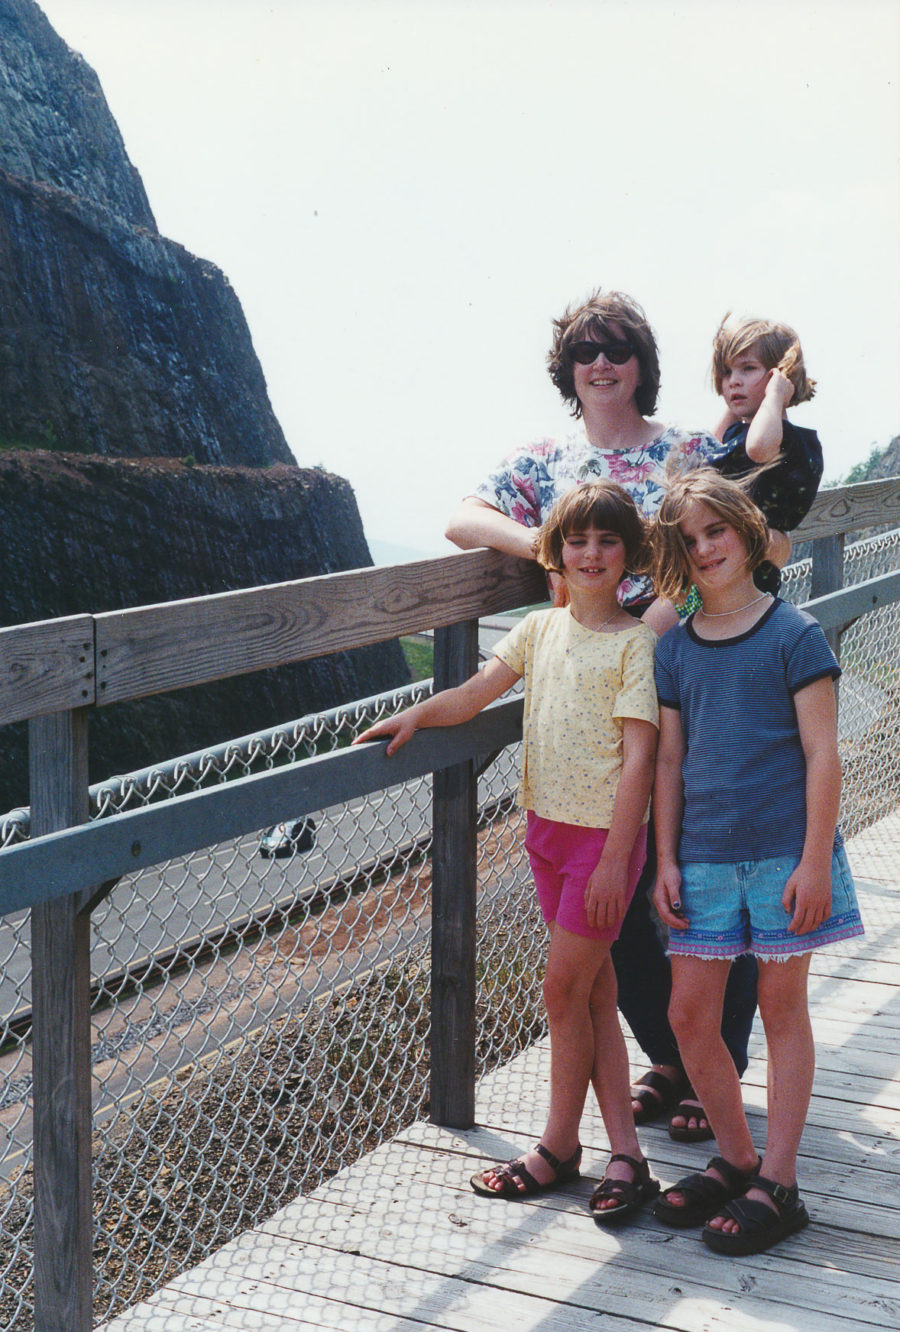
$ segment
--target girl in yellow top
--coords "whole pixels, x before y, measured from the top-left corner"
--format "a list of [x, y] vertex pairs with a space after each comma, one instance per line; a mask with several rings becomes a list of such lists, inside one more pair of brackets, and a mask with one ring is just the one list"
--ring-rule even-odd
[[653, 665], [655, 633], [620, 607], [618, 592], [622, 579], [647, 567], [646, 528], [632, 499], [618, 484], [605, 480], [577, 487], [556, 504], [540, 533], [537, 558], [546, 569], [561, 574], [568, 588], [569, 606], [532, 612], [495, 647], [493, 660], [467, 681], [365, 731], [356, 743], [389, 736], [389, 756], [419, 728], [457, 724], [469, 719], [525, 677], [524, 755], [519, 798], [529, 820], [526, 842], [542, 911], [551, 936], [543, 989], [551, 1043], [550, 1112], [541, 1141], [521, 1158], [480, 1172], [471, 1178], [475, 1191], [487, 1197], [519, 1198], [562, 1185], [580, 1174], [579, 1128], [589, 1083], [593, 1085], [613, 1153], [605, 1175], [589, 1202], [597, 1225], [622, 1221], [660, 1190], [638, 1145], [630, 1096], [628, 1056], [618, 1017], [616, 984], [610, 952], [643, 867], [658, 721]]

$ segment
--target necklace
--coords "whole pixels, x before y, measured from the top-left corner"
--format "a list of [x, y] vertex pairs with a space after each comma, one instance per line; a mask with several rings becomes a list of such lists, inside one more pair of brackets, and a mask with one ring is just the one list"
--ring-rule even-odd
[[621, 607], [617, 607], [616, 611], [599, 625], [596, 630], [592, 630], [591, 632], [601, 632], [603, 628], [617, 618], [621, 611]]
[[700, 609], [706, 618], [721, 618], [736, 614], [753, 606], [766, 598], [770, 594], [766, 593], [762, 593], [761, 595], [748, 602], [741, 606], [729, 611], [713, 613], [707, 611], [701, 605]]

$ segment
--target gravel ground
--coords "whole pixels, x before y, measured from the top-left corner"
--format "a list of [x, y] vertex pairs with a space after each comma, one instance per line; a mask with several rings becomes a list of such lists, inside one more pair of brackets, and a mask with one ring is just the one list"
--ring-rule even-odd
[[[257, 1223], [428, 1112], [429, 961], [424, 947], [381, 964], [303, 1012], [263, 1027], [239, 1043], [194, 1063], [143, 1095], [132, 1114], [119, 1112], [93, 1142], [96, 1295], [95, 1321], [103, 1321], [151, 1293], [240, 1232]], [[490, 958], [489, 993], [479, 1001], [479, 1062], [486, 1067], [508, 1058], [544, 1034], [535, 967], [519, 951], [522, 913], [493, 904], [481, 926], [490, 934], [485, 951]], [[29, 1167], [0, 1189], [4, 1247], [0, 1326], [12, 1332], [29, 1332], [33, 1326], [32, 1219], [33, 1183]], [[427, 904], [430, 876], [428, 867], [356, 898], [359, 931], [369, 940], [373, 921], [388, 916], [397, 898]], [[481, 834], [483, 856], [518, 849], [519, 833], [499, 824]], [[160, 1033], [159, 1014], [128, 1025], [123, 1048]], [[297, 948], [286, 933], [275, 947]]]

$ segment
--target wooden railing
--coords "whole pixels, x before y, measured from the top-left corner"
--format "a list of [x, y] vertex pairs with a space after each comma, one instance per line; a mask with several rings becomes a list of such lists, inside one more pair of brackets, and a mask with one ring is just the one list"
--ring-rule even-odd
[[[543, 599], [545, 582], [537, 566], [484, 550], [389, 568], [371, 569], [98, 615], [83, 615], [0, 630], [0, 724], [28, 719], [31, 840], [0, 852], [0, 914], [32, 909], [36, 1329], [40, 1332], [87, 1332], [91, 1325], [91, 1291], [89, 917], [109, 882], [137, 869], [433, 771], [431, 1115], [440, 1124], [468, 1127], [474, 1116], [476, 756], [514, 742], [521, 736], [521, 700], [501, 701], [461, 728], [423, 732], [390, 761], [380, 745], [339, 751], [94, 822], [88, 822], [87, 718], [90, 708], [294, 662], [435, 628], [435, 688], [447, 687], [468, 677], [476, 667], [478, 618]], [[843, 534], [869, 525], [900, 524], [900, 480], [823, 491], [796, 538], [813, 540], [813, 600], [808, 605], [838, 648], [841, 629], [870, 609], [900, 599], [900, 572], [840, 590]]]

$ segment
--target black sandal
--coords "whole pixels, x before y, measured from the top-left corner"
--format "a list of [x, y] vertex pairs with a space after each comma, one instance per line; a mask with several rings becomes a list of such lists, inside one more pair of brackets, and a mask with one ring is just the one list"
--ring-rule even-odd
[[[649, 1164], [645, 1158], [639, 1161], [628, 1155], [619, 1153], [611, 1156], [610, 1163], [617, 1161], [627, 1162], [633, 1169], [633, 1177], [631, 1181], [622, 1180], [605, 1177], [593, 1192], [589, 1201], [589, 1208], [597, 1225], [618, 1224], [633, 1214], [647, 1201], [660, 1191], [660, 1182], [650, 1175]], [[608, 1197], [617, 1201], [617, 1206], [609, 1208], [598, 1208], [597, 1204]]]
[[809, 1224], [809, 1214], [799, 1194], [797, 1183], [788, 1187], [761, 1176], [749, 1182], [748, 1187], [759, 1189], [768, 1195], [776, 1205], [776, 1210], [760, 1201], [742, 1197], [734, 1200], [723, 1209], [715, 1214], [737, 1222], [741, 1228], [739, 1232], [727, 1232], [705, 1225], [701, 1237], [709, 1248], [722, 1254], [738, 1256], [763, 1252], [784, 1238], [799, 1231]]
[[[714, 1132], [702, 1107], [697, 1101], [692, 1089], [689, 1086], [681, 1101], [672, 1109], [668, 1130], [669, 1136], [673, 1141], [691, 1143], [706, 1141], [714, 1138]], [[706, 1127], [674, 1126], [671, 1121], [675, 1116], [707, 1120]]]
[[[755, 1180], [761, 1166], [761, 1159], [750, 1171], [742, 1171], [721, 1157], [714, 1157], [708, 1162], [707, 1169], [714, 1168], [722, 1176], [721, 1180], [701, 1172], [690, 1174], [663, 1192], [654, 1207], [654, 1216], [665, 1225], [674, 1228], [687, 1228], [701, 1225], [722, 1212], [724, 1205], [741, 1196]], [[683, 1194], [684, 1202], [680, 1206], [670, 1202], [668, 1196], [676, 1192]]]
[[651, 1069], [631, 1085], [631, 1099], [640, 1102], [640, 1110], [634, 1112], [634, 1123], [638, 1125], [652, 1122], [661, 1117], [676, 1105], [680, 1097], [684, 1094], [686, 1083], [684, 1075], [679, 1075], [675, 1081]]
[[[522, 1199], [563, 1186], [579, 1176], [582, 1151], [580, 1144], [568, 1161], [562, 1162], [540, 1142], [533, 1148], [556, 1172], [553, 1179], [545, 1183], [539, 1182], [526, 1168], [522, 1159], [517, 1159], [475, 1173], [470, 1180], [471, 1188], [481, 1196], [506, 1199]], [[484, 1175], [491, 1172], [500, 1183], [500, 1188], [491, 1188], [485, 1183]], [[521, 1181], [524, 1187], [520, 1187], [517, 1181]]]

